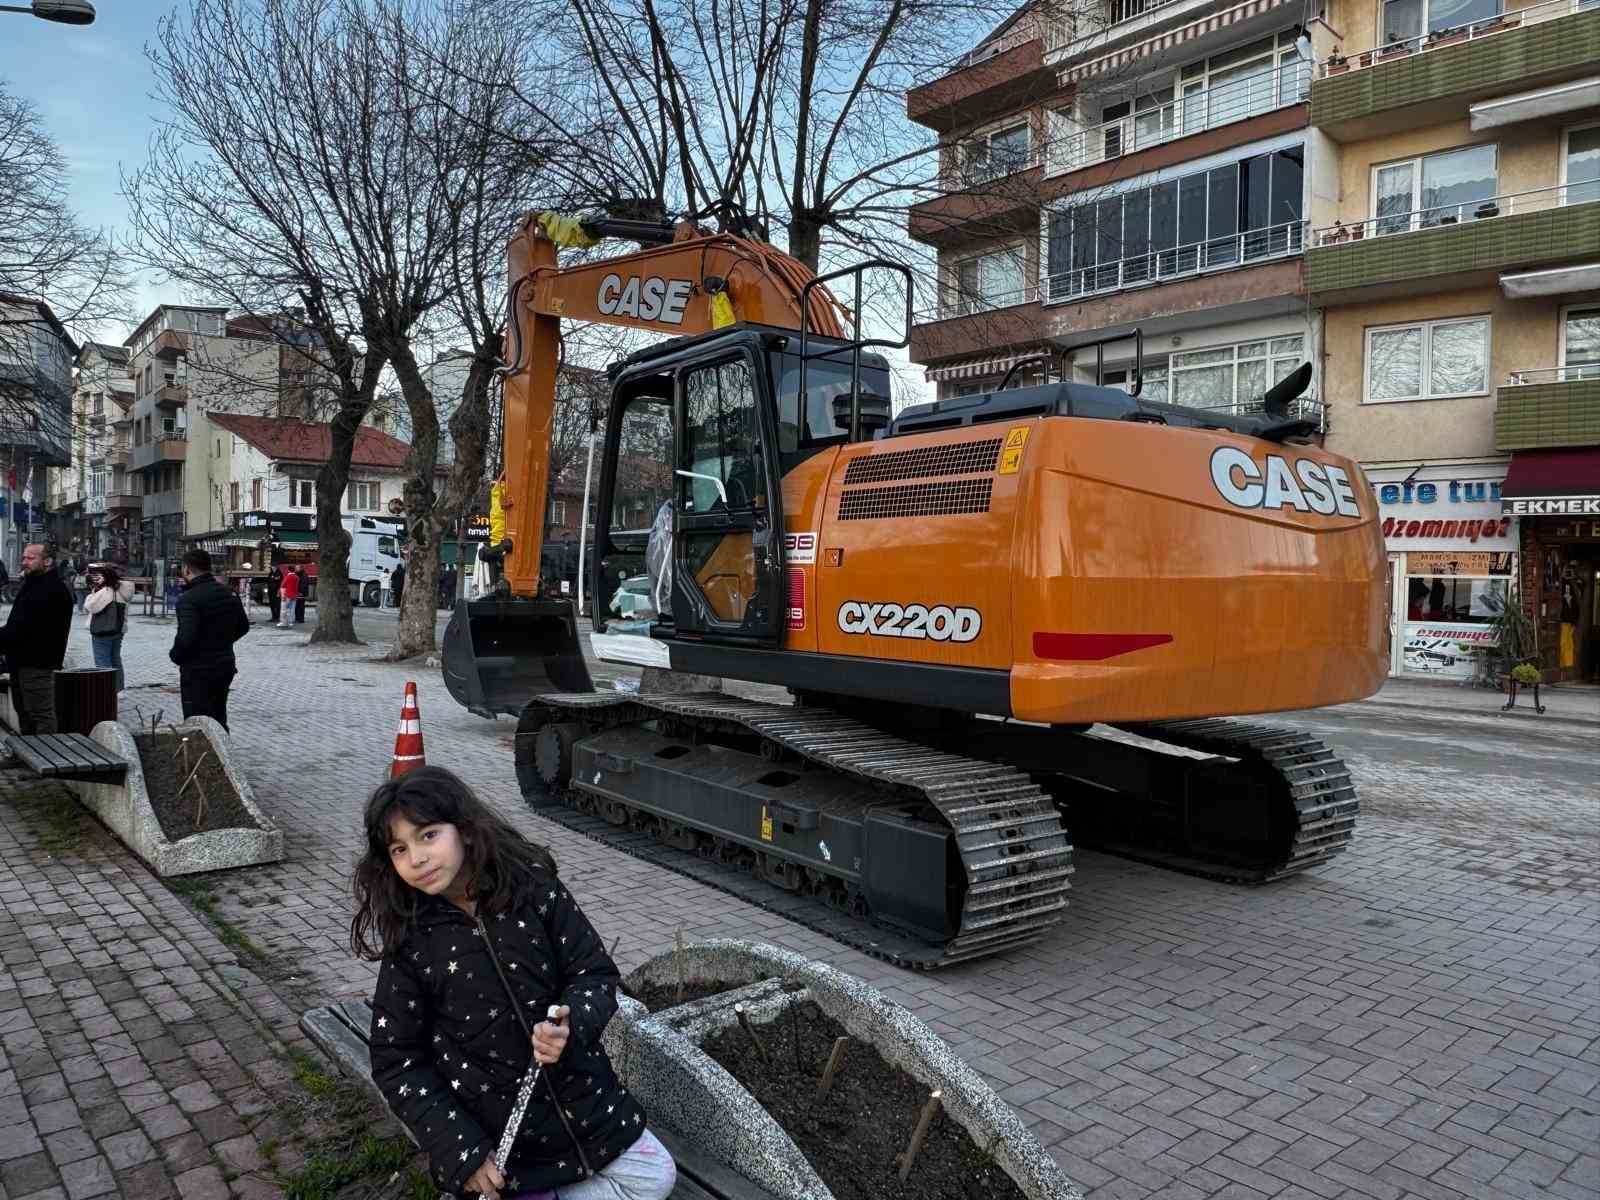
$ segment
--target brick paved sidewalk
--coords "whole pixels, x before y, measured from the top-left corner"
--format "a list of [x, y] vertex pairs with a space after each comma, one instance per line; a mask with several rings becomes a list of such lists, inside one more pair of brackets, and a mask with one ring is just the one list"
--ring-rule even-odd
[[[676, 875], [593, 845], [522, 806], [511, 769], [512, 721], [484, 722], [453, 705], [433, 667], [377, 662], [382, 647], [308, 647], [305, 635], [257, 626], [245, 640], [230, 713], [259, 800], [286, 831], [287, 862], [231, 875], [216, 910], [272, 956], [271, 984], [248, 993], [280, 1037], [291, 1037], [294, 1009], [370, 990], [374, 969], [348, 956], [348, 878], [362, 799], [386, 768], [404, 680], [418, 680], [429, 760], [463, 772], [513, 823], [552, 847], [572, 888], [628, 970], [674, 937], [756, 936], [820, 958], [872, 981], [931, 1023], [1019, 1112], [1091, 1197], [1376, 1200], [1536, 1197], [1593, 1200], [1600, 1190], [1600, 828], [1594, 807], [1594, 743], [1559, 725], [1516, 724], [1513, 738], [1491, 719], [1451, 713], [1431, 725], [1425, 713], [1356, 705], [1329, 711], [1328, 729], [1353, 730], [1347, 757], [1370, 804], [1357, 845], [1332, 866], [1267, 889], [1236, 889], [1081, 852], [1068, 919], [1045, 942], [1022, 953], [926, 976], [900, 971]], [[177, 716], [176, 680], [165, 658], [172, 625], [135, 619], [126, 648], [133, 706]], [[115, 891], [163, 892], [121, 857]], [[366, 616], [362, 624], [380, 637], [393, 620]], [[73, 884], [73, 905], [96, 889]]]
[[290, 1076], [285, 1051], [302, 1043], [292, 1012], [223, 946], [212, 927], [155, 878], [80, 807], [65, 786], [0, 769], [0, 1200], [117, 1195], [144, 1200], [276, 1196], [260, 1143], [280, 1128], [274, 1113]]

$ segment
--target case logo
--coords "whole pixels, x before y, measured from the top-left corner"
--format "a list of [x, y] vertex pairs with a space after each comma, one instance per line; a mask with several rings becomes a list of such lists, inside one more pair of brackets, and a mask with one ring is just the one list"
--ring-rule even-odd
[[657, 320], [671, 324], [682, 324], [685, 307], [693, 289], [692, 281], [681, 279], [666, 280], [659, 277], [623, 277], [613, 273], [605, 276], [598, 287], [597, 308], [602, 314], [628, 316], [645, 320]]
[[1211, 476], [1215, 487], [1223, 498], [1237, 507], [1280, 510], [1286, 505], [1299, 511], [1330, 515], [1359, 516], [1355, 493], [1348, 475], [1342, 468], [1306, 458], [1295, 460], [1292, 469], [1289, 461], [1280, 455], [1267, 454], [1264, 469], [1247, 453], [1235, 447], [1223, 446], [1213, 452], [1210, 462]]
[[784, 537], [784, 558], [787, 565], [802, 566], [815, 564], [818, 544], [818, 534], [810, 532], [786, 533]]
[[899, 604], [846, 601], [839, 608], [837, 617], [838, 627], [846, 634], [966, 643], [975, 640], [981, 632], [982, 616], [978, 610], [968, 607], [938, 605], [931, 607], [915, 604], [903, 606]]

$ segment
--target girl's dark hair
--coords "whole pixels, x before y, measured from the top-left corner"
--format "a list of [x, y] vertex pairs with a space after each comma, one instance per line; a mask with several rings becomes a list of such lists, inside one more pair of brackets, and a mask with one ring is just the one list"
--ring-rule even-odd
[[356, 910], [351, 927], [351, 948], [356, 955], [377, 960], [400, 945], [416, 918], [422, 894], [401, 879], [391, 860], [391, 819], [398, 814], [417, 826], [446, 823], [456, 826], [463, 844], [465, 873], [480, 916], [494, 916], [506, 911], [534, 884], [533, 870], [555, 874], [557, 865], [548, 850], [526, 838], [480, 799], [457, 775], [441, 767], [423, 766], [378, 786], [367, 803], [364, 818], [366, 849], [355, 868], [353, 883]]
[[100, 575], [102, 582], [102, 586], [109, 587], [114, 591], [120, 586], [121, 578], [117, 568], [112, 564], [98, 564], [90, 569], [90, 573]]

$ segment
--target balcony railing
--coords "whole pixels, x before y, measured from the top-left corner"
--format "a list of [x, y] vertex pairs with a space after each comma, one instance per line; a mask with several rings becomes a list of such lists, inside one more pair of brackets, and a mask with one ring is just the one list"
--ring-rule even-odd
[[1050, 141], [1041, 150], [1047, 174], [1055, 174], [1094, 165], [1210, 129], [1257, 116], [1308, 100], [1312, 65], [1301, 60], [1248, 79], [1228, 83]]
[[1506, 387], [1530, 386], [1600, 379], [1600, 362], [1563, 365], [1556, 367], [1518, 370], [1508, 373]]
[[1037, 302], [1040, 297], [1040, 287], [1036, 282], [1018, 289], [985, 295], [964, 295], [948, 297], [937, 306], [915, 314], [914, 323], [923, 324], [950, 319], [977, 315], [1022, 304]]
[[1292, 222], [1168, 248], [1153, 249], [1114, 260], [1048, 275], [1044, 281], [1047, 304], [1085, 296], [1168, 282], [1217, 270], [1230, 269], [1296, 255], [1304, 250], [1305, 222]]
[[1319, 64], [1318, 78], [1325, 78], [1352, 70], [1364, 69], [1416, 53], [1423, 53], [1461, 42], [1494, 35], [1513, 29], [1561, 17], [1594, 5], [1594, 0], [1547, 0], [1547, 2], [1504, 12], [1499, 15], [1445, 29], [1437, 30], [1411, 38], [1394, 38], [1385, 44], [1349, 54], [1336, 53]]
[[1410, 211], [1390, 213], [1350, 223], [1340, 222], [1313, 231], [1313, 245], [1320, 246], [1413, 232], [1417, 230], [1473, 223], [1546, 210], [1600, 200], [1600, 181], [1583, 181], [1451, 204], [1435, 205]]

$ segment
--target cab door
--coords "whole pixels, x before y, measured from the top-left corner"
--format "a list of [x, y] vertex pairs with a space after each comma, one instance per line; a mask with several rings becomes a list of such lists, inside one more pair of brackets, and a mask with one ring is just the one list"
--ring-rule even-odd
[[778, 646], [782, 626], [782, 518], [775, 422], [769, 383], [763, 365], [745, 354], [736, 354], [679, 368], [676, 387], [677, 446], [672, 614], [676, 634], [751, 645]]

